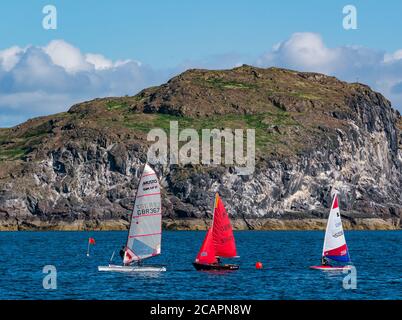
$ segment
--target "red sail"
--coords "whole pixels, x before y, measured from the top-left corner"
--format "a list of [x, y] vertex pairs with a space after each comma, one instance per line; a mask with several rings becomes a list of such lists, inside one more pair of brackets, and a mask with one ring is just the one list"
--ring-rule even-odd
[[197, 256], [195, 262], [205, 264], [210, 264], [217, 263], [217, 260], [215, 255], [214, 244], [211, 229], [208, 229], [208, 230], [203, 243]]
[[215, 247], [215, 255], [221, 257], [229, 258], [237, 256], [237, 252], [232, 227], [230, 222], [229, 217], [223, 204], [218, 194], [216, 194], [215, 203], [213, 222], [212, 231], [213, 229], [213, 236]]

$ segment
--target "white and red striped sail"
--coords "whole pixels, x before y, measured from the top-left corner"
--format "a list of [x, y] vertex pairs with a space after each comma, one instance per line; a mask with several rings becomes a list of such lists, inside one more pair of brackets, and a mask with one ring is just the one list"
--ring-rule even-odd
[[146, 164], [141, 178], [139, 184], [135, 201], [134, 209], [132, 214], [130, 227], [123, 262], [126, 265], [134, 261], [142, 260], [154, 256], [159, 255], [161, 251], [161, 201], [159, 181], [157, 176], [152, 168]]
[[195, 262], [199, 263], [208, 264], [218, 263], [216, 257], [222, 257], [229, 258], [236, 257], [237, 253], [235, 241], [232, 228], [229, 217], [223, 204], [218, 194], [216, 194], [215, 199], [213, 220], [212, 227], [207, 232], [206, 236], [197, 256]]
[[349, 262], [350, 260], [348, 249], [345, 238], [341, 219], [338, 201], [338, 196], [335, 192], [333, 199], [330, 213], [328, 219], [326, 230], [322, 255], [332, 260], [343, 262]]

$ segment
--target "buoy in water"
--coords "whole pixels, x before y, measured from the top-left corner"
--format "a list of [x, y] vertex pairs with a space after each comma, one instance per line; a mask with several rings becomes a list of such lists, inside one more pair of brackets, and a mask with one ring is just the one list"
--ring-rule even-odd
[[258, 269], [263, 269], [263, 264], [262, 263], [258, 261], [257, 263], [256, 261], [255, 268]]

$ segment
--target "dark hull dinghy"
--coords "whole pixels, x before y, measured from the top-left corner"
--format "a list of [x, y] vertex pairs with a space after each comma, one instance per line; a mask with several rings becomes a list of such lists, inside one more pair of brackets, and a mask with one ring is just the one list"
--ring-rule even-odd
[[226, 210], [218, 194], [216, 193], [213, 214], [213, 220], [212, 227], [208, 229], [206, 236], [198, 254], [193, 264], [196, 270], [201, 271], [207, 271], [218, 270], [222, 271], [227, 270], [235, 270], [239, 269], [239, 266], [234, 264], [220, 264], [220, 258], [233, 258], [237, 257], [237, 252], [232, 227]]
[[197, 271], [213, 271], [211, 270], [226, 271], [237, 270], [239, 269], [239, 265], [231, 264], [205, 264], [193, 262], [193, 265]]

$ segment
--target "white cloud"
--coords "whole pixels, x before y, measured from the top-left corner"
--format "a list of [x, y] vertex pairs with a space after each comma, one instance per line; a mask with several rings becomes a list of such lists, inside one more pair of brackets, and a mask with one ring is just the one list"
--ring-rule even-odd
[[385, 54], [384, 58], [384, 62], [387, 63], [391, 63], [402, 59], [402, 49], [400, 50], [398, 50], [393, 53], [389, 54]]
[[2, 70], [8, 71], [12, 69], [19, 60], [19, 56], [23, 51], [24, 50], [17, 46], [14, 46], [7, 49], [0, 51], [0, 66], [4, 69]]
[[327, 47], [319, 34], [311, 33], [295, 33], [287, 40], [274, 46], [271, 50], [261, 56], [257, 61], [258, 65], [263, 66], [274, 65], [304, 71], [319, 72], [329, 74], [339, 73], [346, 74], [352, 70], [361, 69], [380, 64], [383, 59], [384, 55], [378, 52], [358, 46], [348, 46], [332, 48]]
[[323, 42], [320, 35], [312, 33], [295, 33], [287, 40], [274, 46], [273, 50], [262, 56], [258, 61], [259, 64], [279, 63], [295, 69], [304, 69], [312, 71], [319, 71], [327, 73], [332, 72], [334, 63], [339, 58], [340, 50], [331, 50], [326, 47]]
[[114, 65], [112, 61], [104, 57], [103, 55], [99, 54], [93, 54], [89, 53], [85, 55], [85, 60], [89, 63], [93, 65], [96, 70], [102, 70], [112, 68]]
[[144, 65], [137, 61], [128, 59], [113, 61], [100, 54], [84, 54], [77, 48], [62, 40], [54, 40], [44, 47], [29, 46], [25, 48], [13, 47], [0, 51], [0, 127], [14, 125], [28, 118], [67, 110], [74, 103], [98, 97], [132, 95], [146, 87], [159, 84], [167, 80], [172, 74], [167, 71], [155, 71], [150, 66]]
[[44, 47], [29, 46], [24, 49], [16, 46], [0, 51], [0, 127], [14, 125], [28, 118], [67, 110], [72, 104], [97, 97], [132, 95], [146, 87], [161, 84], [174, 75], [191, 68], [227, 69], [245, 63], [263, 67], [273, 66], [289, 68], [304, 71], [314, 71], [336, 76], [342, 80], [366, 83], [383, 94], [402, 110], [402, 49], [391, 53], [382, 52], [358, 46], [346, 46], [331, 48], [327, 46], [319, 34], [312, 33], [295, 33], [288, 39], [275, 45], [272, 49], [257, 58], [233, 53], [210, 56], [203, 59], [186, 61], [169, 69], [156, 70], [150, 66], [132, 59], [125, 59], [114, 61], [98, 53], [83, 53], [77, 48], [62, 40], [52, 41]]
[[394, 106], [402, 111], [402, 90], [400, 90], [402, 81], [402, 49], [390, 54], [359, 46], [344, 46], [333, 48], [327, 47], [319, 34], [311, 33], [295, 33], [289, 39], [277, 44], [269, 51], [262, 55], [256, 60], [256, 64], [263, 67], [272, 66], [288, 68], [303, 71], [310, 71], [323, 73], [335, 76], [343, 80], [351, 82], [357, 81], [368, 84], [375, 90], [380, 92], [390, 99]]
[[89, 53], [85, 55], [85, 58], [86, 62], [90, 63], [96, 70], [104, 70], [109, 69], [116, 68], [133, 63], [140, 67], [142, 66], [142, 63], [139, 61], [127, 59], [123, 60], [118, 60], [114, 62], [113, 61], [108, 59], [102, 55], [98, 54]]
[[89, 70], [90, 66], [81, 53], [79, 49], [66, 42], [62, 40], [52, 40], [47, 46], [43, 48], [44, 52], [49, 56], [54, 64], [62, 67], [68, 72], [73, 72]]

